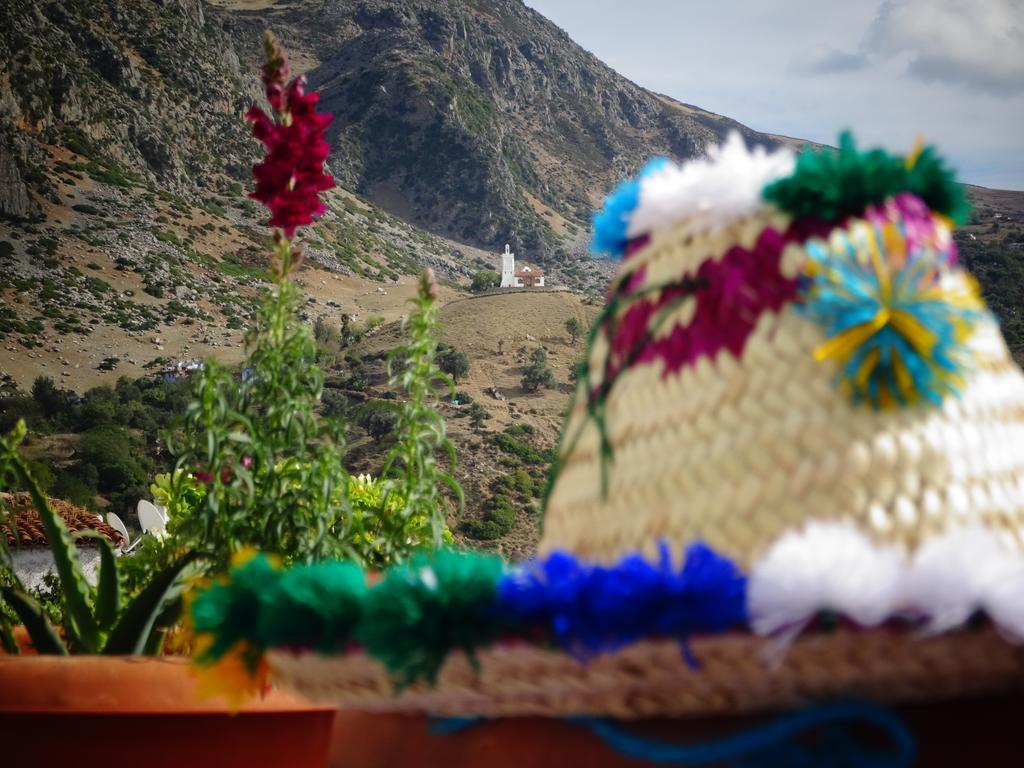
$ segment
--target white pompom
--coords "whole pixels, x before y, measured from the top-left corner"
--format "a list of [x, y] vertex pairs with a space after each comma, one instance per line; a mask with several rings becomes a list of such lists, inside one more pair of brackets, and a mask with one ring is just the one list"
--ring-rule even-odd
[[835, 611], [864, 626], [874, 626], [888, 618], [895, 609], [901, 590], [901, 578], [904, 568], [900, 552], [894, 548], [876, 545], [854, 526], [846, 523], [811, 523], [800, 531], [788, 533], [775, 542], [753, 568], [748, 583], [748, 607], [754, 631], [760, 634], [770, 634], [787, 627], [804, 624], [822, 609]]
[[916, 554], [905, 580], [904, 603], [910, 609], [927, 617], [929, 631], [942, 632], [963, 624], [975, 611], [982, 610], [1008, 637], [1024, 642], [1024, 557], [1000, 539], [997, 533], [978, 527], [954, 529], [925, 543]]
[[796, 160], [791, 150], [782, 148], [770, 153], [760, 145], [749, 151], [738, 131], [732, 131], [723, 145], [710, 147], [707, 159], [692, 160], [681, 165], [666, 163], [663, 167], [644, 176], [641, 181], [638, 205], [630, 216], [627, 233], [630, 238], [666, 229], [681, 220], [699, 214], [708, 229], [720, 226], [748, 215], [765, 206], [762, 194], [765, 186], [792, 173]]

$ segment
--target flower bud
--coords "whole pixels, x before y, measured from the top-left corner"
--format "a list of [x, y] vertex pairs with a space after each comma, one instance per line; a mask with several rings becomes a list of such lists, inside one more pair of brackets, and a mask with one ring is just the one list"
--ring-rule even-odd
[[438, 298], [439, 288], [435, 273], [431, 268], [427, 268], [422, 275], [420, 281], [419, 292], [421, 297], [427, 299], [434, 301]]

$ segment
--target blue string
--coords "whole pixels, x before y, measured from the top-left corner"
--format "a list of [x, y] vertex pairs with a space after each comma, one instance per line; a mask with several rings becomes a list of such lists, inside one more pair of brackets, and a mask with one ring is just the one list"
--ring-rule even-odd
[[[627, 732], [616, 721], [586, 717], [571, 717], [567, 721], [588, 729], [620, 755], [660, 765], [701, 766], [726, 762], [736, 768], [906, 768], [912, 765], [916, 752], [911, 734], [900, 719], [886, 709], [866, 703], [849, 702], [819, 706], [781, 717], [766, 725], [753, 727], [730, 736], [693, 745], [665, 743]], [[893, 742], [889, 751], [867, 750], [854, 739], [850, 728], [857, 725], [873, 726]], [[454, 718], [434, 722], [430, 731], [439, 734], [453, 734], [480, 721], [480, 718]], [[800, 744], [796, 737], [811, 730], [820, 731], [813, 743]]]
[[429, 732], [436, 735], [452, 735], [481, 722], [485, 718], [477, 717], [462, 718], [454, 717], [449, 718], [431, 720], [428, 728]]

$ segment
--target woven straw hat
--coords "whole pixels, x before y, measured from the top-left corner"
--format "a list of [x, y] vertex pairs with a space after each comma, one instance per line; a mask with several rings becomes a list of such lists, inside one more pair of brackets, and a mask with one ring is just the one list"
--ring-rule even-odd
[[[681, 166], [658, 161], [615, 191], [595, 220], [595, 248], [624, 260], [593, 330], [547, 498], [539, 559], [508, 570], [453, 553], [400, 566], [366, 594], [313, 575], [317, 593], [364, 605], [348, 635], [265, 642], [276, 677], [310, 696], [363, 710], [460, 715], [605, 715], [620, 718], [728, 713], [788, 707], [827, 697], [861, 695], [895, 702], [1024, 688], [1024, 500], [1024, 381], [972, 279], [958, 264], [950, 227], [966, 213], [962, 193], [931, 148], [904, 157], [857, 151], [845, 136], [838, 153], [749, 150], [736, 135], [703, 159]], [[292, 595], [259, 598], [281, 626], [280, 606], [310, 600]], [[307, 646], [332, 647], [333, 654], [296, 651]], [[340, 626], [337, 614], [316, 624]]]
[[[587, 361], [589, 368], [565, 430], [562, 468], [548, 503], [541, 551], [565, 548], [584, 558], [608, 561], [637, 550], [652, 554], [659, 539], [681, 545], [699, 539], [749, 568], [781, 538], [813, 522], [846, 524], [875, 543], [910, 553], [952, 529], [979, 525], [1018, 547], [1024, 533], [1024, 378], [1009, 354], [993, 317], [984, 311], [969, 276], [957, 267], [948, 218], [930, 211], [920, 199], [906, 190], [834, 221], [799, 216], [765, 201], [761, 193], [774, 182], [778, 199], [801, 182], [788, 153], [748, 153], [737, 136], [708, 162], [682, 169], [654, 167], [640, 183], [640, 200], [628, 218], [630, 240], [639, 244], [623, 265], [609, 292], [615, 306], [602, 317]], [[891, 331], [892, 363], [879, 362], [861, 387], [845, 368], [877, 335]], [[945, 324], [963, 323], [962, 339], [942, 339]], [[885, 278], [897, 285], [888, 307], [883, 296]], [[835, 326], [852, 322], [844, 337]]]

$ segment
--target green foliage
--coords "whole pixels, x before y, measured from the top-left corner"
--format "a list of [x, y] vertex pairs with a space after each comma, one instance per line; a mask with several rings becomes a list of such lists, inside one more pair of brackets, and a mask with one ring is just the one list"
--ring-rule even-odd
[[1021, 249], [1012, 247], [1005, 242], [990, 243], [957, 236], [957, 244], [961, 263], [976, 277], [981, 286], [984, 297], [989, 307], [999, 320], [1002, 332], [1009, 348], [1019, 362], [1024, 362], [1024, 265]]
[[468, 412], [470, 423], [473, 427], [478, 429], [483, 427], [486, 421], [490, 419], [490, 414], [484, 406], [477, 402], [475, 402], [470, 405]]
[[[435, 548], [444, 541], [446, 503], [440, 492], [442, 485], [447, 486], [456, 497], [461, 509], [463, 501], [462, 491], [452, 474], [437, 466], [436, 452], [444, 450], [453, 470], [456, 463], [454, 447], [447, 437], [444, 419], [437, 411], [436, 383], [441, 382], [453, 393], [454, 385], [435, 363], [439, 335], [436, 300], [437, 286], [432, 272], [428, 270], [421, 279], [417, 297], [406, 323], [408, 342], [389, 354], [388, 367], [391, 385], [400, 385], [405, 395], [405, 401], [398, 410], [395, 445], [388, 454], [382, 475], [387, 480], [389, 489], [404, 497], [404, 507], [396, 528], [387, 527], [381, 534], [397, 547], [403, 542], [408, 521], [426, 517], [431, 523], [431, 542]], [[427, 542], [416, 541], [406, 547], [415, 550]]]
[[137, 439], [121, 426], [111, 424], [91, 428], [82, 435], [77, 455], [79, 465], [91, 465], [96, 468], [98, 475], [98, 486], [101, 491], [108, 492], [122, 491], [133, 486], [145, 486], [149, 469], [148, 463], [138, 449]]
[[[348, 498], [352, 514], [352, 545], [361, 555], [366, 567], [381, 568], [417, 549], [422, 549], [433, 540], [433, 516], [423, 513], [407, 517], [407, 503], [400, 491], [387, 481], [363, 474], [349, 477]], [[451, 545], [454, 539], [446, 526], [442, 534], [442, 544]]]
[[948, 216], [958, 223], [966, 222], [970, 209], [963, 188], [955, 182], [953, 173], [931, 147], [924, 148], [915, 159], [890, 155], [880, 149], [858, 152], [851, 134], [843, 132], [838, 151], [805, 149], [799, 157], [793, 174], [765, 187], [764, 198], [797, 217], [806, 217], [835, 221], [848, 215], [861, 216], [868, 205], [881, 203], [887, 198], [903, 192], [910, 192], [921, 198], [931, 209]]
[[479, 519], [469, 520], [463, 526], [464, 533], [470, 538], [481, 540], [493, 540], [505, 535], [514, 528], [517, 510], [527, 505], [540, 496], [543, 483], [541, 479], [532, 475], [527, 469], [520, 467], [511, 473], [496, 478], [491, 485], [492, 495], [485, 504], [483, 514]]
[[566, 320], [564, 326], [567, 332], [570, 336], [571, 342], [574, 346], [578, 339], [582, 334], [584, 330], [582, 323], [575, 317], [571, 317]]
[[470, 368], [470, 364], [468, 356], [465, 352], [459, 351], [452, 348], [446, 348], [438, 354], [437, 360], [440, 370], [452, 377], [453, 382], [457, 384], [460, 379], [468, 375]]
[[66, 390], [59, 389], [50, 377], [40, 376], [34, 380], [31, 391], [32, 397], [39, 406], [44, 416], [49, 419], [53, 418], [67, 411], [71, 406], [72, 394]]
[[555, 386], [556, 382], [554, 374], [547, 364], [547, 354], [543, 348], [537, 347], [531, 354], [530, 363], [525, 369], [521, 381], [521, 386], [524, 391], [531, 393], [536, 392], [542, 388], [551, 388]]
[[486, 269], [475, 272], [472, 278], [470, 290], [477, 293], [482, 292], [498, 287], [501, 280], [501, 275], [496, 271], [489, 269]]
[[[45, 615], [42, 607], [25, 593], [6, 560], [0, 563], [4, 586], [0, 591], [5, 603], [26, 628], [37, 651], [51, 654], [82, 653], [141, 654], [149, 647], [158, 617], [164, 609], [179, 575], [194, 558], [191, 554], [183, 555], [153, 577], [137, 598], [122, 607], [116, 559], [107, 541], [97, 535], [101, 549], [101, 563], [97, 587], [90, 586], [84, 577], [74, 542], [62, 519], [55, 512], [17, 450], [27, 431], [23, 421], [11, 433], [0, 439], [0, 487], [8, 487], [12, 482], [27, 488], [38, 513], [49, 543], [60, 585], [62, 630], [59, 635]], [[7, 613], [0, 612], [5, 637], [10, 635]]]
[[393, 442], [399, 419], [399, 415], [393, 403], [377, 402], [369, 404], [361, 410], [358, 419], [358, 423], [376, 442], [387, 443]]
[[512, 501], [507, 495], [498, 493], [494, 495], [486, 502], [482, 518], [467, 521], [463, 527], [464, 533], [470, 538], [478, 540], [492, 540], [497, 539], [511, 531], [514, 526], [516, 512]]
[[275, 255], [275, 282], [259, 311], [257, 321], [247, 338], [249, 351], [242, 383], [216, 362], [209, 361], [196, 378], [192, 401], [187, 408], [183, 432], [168, 443], [177, 458], [176, 469], [192, 473], [209, 487], [196, 514], [185, 516], [167, 529], [174, 540], [208, 554], [213, 569], [226, 570], [233, 552], [251, 546], [281, 557], [287, 563], [327, 557], [360, 557], [351, 547], [348, 511], [343, 492], [347, 476], [342, 465], [343, 439], [335, 422], [320, 418], [315, 409], [322, 390], [322, 375], [315, 363], [315, 342], [309, 328], [298, 317], [302, 303], [299, 290], [289, 278], [290, 242], [278, 240]]

